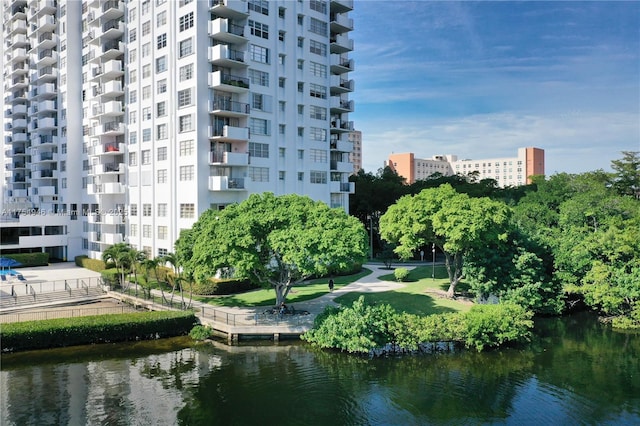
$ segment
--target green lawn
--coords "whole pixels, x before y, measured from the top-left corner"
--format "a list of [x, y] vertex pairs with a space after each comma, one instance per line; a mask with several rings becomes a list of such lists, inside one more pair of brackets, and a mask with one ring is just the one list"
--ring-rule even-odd
[[[426, 315], [449, 312], [460, 312], [467, 311], [471, 306], [455, 300], [448, 299], [426, 292], [430, 289], [447, 291], [449, 284], [448, 277], [444, 266], [435, 266], [435, 279], [431, 279], [433, 268], [429, 266], [420, 266], [410, 271], [406, 286], [398, 290], [376, 293], [360, 293], [352, 292], [336, 298], [335, 301], [343, 305], [348, 306], [362, 294], [368, 303], [387, 303], [399, 311], [420, 315]], [[383, 280], [396, 281], [392, 273], [378, 277]], [[469, 288], [465, 283], [460, 283], [457, 288], [460, 291], [465, 291]]]
[[[217, 306], [242, 307], [271, 306], [275, 306], [275, 291], [270, 287], [269, 289], [261, 289], [233, 295], [211, 297], [193, 296], [195, 300]], [[287, 303], [296, 303], [314, 299], [323, 295], [329, 291], [328, 286], [328, 279], [327, 277], [311, 280], [303, 284], [293, 286], [287, 297]], [[346, 276], [340, 276], [334, 277], [334, 289], [338, 289], [358, 280], [363, 277], [370, 274], [371, 270], [364, 268], [360, 273]]]

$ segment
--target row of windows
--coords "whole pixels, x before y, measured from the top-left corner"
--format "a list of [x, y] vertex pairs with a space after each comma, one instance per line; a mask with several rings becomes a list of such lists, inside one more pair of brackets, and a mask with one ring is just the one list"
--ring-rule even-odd
[[[186, 203], [184, 204], [180, 204], [179, 209], [180, 218], [193, 218], [195, 215], [195, 208], [194, 204], [190, 203]], [[161, 217], [166, 217], [167, 213], [167, 203], [159, 203], [157, 206], [156, 216]], [[152, 204], [143, 204], [143, 216], [148, 217], [152, 216]], [[137, 204], [130, 204], [129, 209], [129, 216], [137, 216], [138, 210]], [[129, 226], [133, 226], [133, 224]]]

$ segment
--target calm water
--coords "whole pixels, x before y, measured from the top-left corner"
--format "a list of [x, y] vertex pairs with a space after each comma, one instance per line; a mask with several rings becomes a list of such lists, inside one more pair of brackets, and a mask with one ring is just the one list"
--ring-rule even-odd
[[192, 346], [188, 339], [172, 339], [155, 342], [97, 346], [14, 354], [2, 357], [0, 393], [0, 425], [17, 425], [336, 425], [512, 424], [517, 425], [640, 424], [640, 335], [614, 333], [586, 316], [575, 316], [569, 319], [543, 321], [538, 325], [539, 336], [525, 349], [492, 352], [447, 354], [369, 360], [340, 354], [315, 350], [303, 344], [262, 344], [229, 347], [223, 344]]

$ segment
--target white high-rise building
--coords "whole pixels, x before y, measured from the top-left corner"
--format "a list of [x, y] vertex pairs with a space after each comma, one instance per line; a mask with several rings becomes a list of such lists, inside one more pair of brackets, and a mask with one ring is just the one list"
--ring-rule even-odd
[[252, 193], [302, 194], [348, 210], [348, 197], [355, 189], [347, 180], [353, 169], [348, 157], [353, 145], [347, 137], [354, 127], [348, 118], [354, 104], [348, 97], [355, 87], [349, 76], [354, 64], [350, 58], [353, 0], [304, 1], [226, 0], [67, 1], [41, 0], [5, 0], [4, 5], [3, 55], [4, 73], [3, 214], [0, 251], [46, 251], [58, 259], [83, 254], [96, 258], [110, 245], [124, 241], [154, 257], [171, 251], [182, 229], [189, 229], [203, 211], [242, 201]]

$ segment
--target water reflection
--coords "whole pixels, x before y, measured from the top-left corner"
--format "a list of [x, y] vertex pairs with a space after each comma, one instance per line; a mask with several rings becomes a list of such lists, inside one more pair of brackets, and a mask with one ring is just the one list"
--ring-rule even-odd
[[470, 352], [372, 360], [314, 349], [300, 343], [227, 346], [221, 343], [194, 346], [186, 339], [170, 339], [154, 342], [73, 348], [2, 356], [0, 425], [108, 424], [113, 425], [149, 424], [162, 425], [259, 424], [307, 425], [448, 424], [640, 424], [639, 335], [614, 333], [586, 316], [563, 320], [545, 320], [538, 324], [539, 335], [528, 348], [479, 354]]

